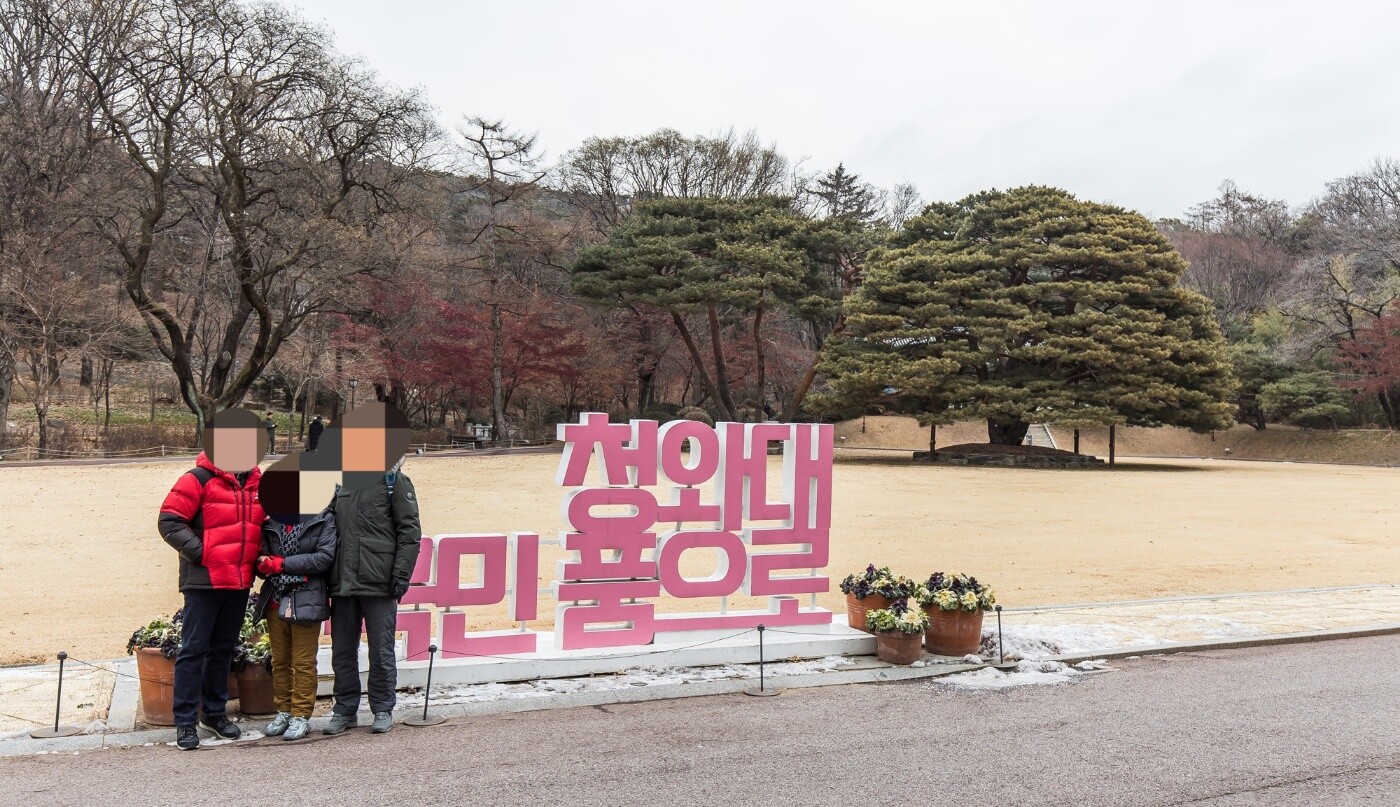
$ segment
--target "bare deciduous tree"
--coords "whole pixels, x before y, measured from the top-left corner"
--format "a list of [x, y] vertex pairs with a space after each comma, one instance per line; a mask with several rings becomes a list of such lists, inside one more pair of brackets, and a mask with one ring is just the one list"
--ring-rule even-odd
[[384, 89], [368, 71], [335, 55], [325, 34], [275, 5], [245, 6], [231, 0], [119, 0], [95, 5], [70, 0], [51, 4], [43, 16], [46, 31], [61, 43], [61, 53], [90, 90], [98, 123], [124, 157], [123, 195], [94, 221], [120, 258], [122, 283], [158, 350], [172, 366], [184, 401], [205, 425], [217, 411], [239, 403], [285, 341], [311, 313], [331, 306], [355, 276], [391, 267], [396, 255], [384, 253], [378, 230], [391, 227], [400, 191], [411, 180], [433, 130], [429, 117], [416, 95]]
[[689, 137], [670, 129], [664, 129], [642, 137], [591, 138], [565, 156], [559, 168], [561, 185], [575, 197], [575, 203], [590, 211], [597, 231], [605, 235], [628, 213], [634, 201], [666, 197], [733, 198], [792, 193], [796, 190], [788, 161], [771, 145], [762, 144], [754, 132], [738, 135], [731, 130], [714, 137]]
[[483, 274], [487, 287], [486, 302], [490, 309], [491, 347], [492, 425], [495, 440], [509, 439], [510, 431], [506, 410], [507, 396], [503, 374], [505, 344], [503, 334], [503, 286], [519, 285], [530, 244], [538, 239], [538, 231], [527, 203], [547, 174], [539, 168], [541, 158], [536, 149], [536, 135], [523, 135], [510, 129], [501, 121], [469, 116], [464, 122], [461, 133], [474, 178], [464, 195], [469, 201], [459, 221], [457, 246], [476, 254], [475, 266]]

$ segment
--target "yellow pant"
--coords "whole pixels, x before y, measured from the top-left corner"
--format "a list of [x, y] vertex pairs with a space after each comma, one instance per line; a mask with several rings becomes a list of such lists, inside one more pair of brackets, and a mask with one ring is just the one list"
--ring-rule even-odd
[[317, 655], [321, 625], [300, 625], [283, 620], [270, 608], [266, 618], [272, 658], [272, 671], [276, 708], [297, 717], [310, 718], [314, 709], [318, 679]]

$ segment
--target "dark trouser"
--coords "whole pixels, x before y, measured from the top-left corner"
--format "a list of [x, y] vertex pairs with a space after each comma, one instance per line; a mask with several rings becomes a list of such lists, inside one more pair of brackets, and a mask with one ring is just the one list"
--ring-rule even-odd
[[376, 713], [393, 710], [396, 702], [396, 677], [395, 641], [397, 602], [391, 597], [346, 597], [334, 596], [331, 603], [332, 663], [334, 675], [334, 713], [350, 717], [357, 713], [362, 695], [358, 656], [362, 626], [368, 642], [369, 658], [368, 693], [371, 710]]
[[225, 715], [228, 696], [228, 682], [233, 654], [239, 639], [249, 594], [248, 590], [209, 590], [191, 589], [184, 592], [184, 608], [181, 646], [176, 658], [174, 674], [173, 701], [174, 722], [178, 726], [196, 724], [201, 706], [206, 719]]

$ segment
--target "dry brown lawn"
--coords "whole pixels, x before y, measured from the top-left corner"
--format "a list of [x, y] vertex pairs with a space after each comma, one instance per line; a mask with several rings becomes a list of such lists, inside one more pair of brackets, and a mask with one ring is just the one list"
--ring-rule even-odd
[[[1382, 468], [1197, 460], [1134, 460], [1113, 471], [947, 468], [913, 463], [900, 455], [844, 451], [835, 470], [834, 528], [829, 573], [835, 579], [874, 561], [919, 578], [939, 569], [967, 571], [994, 585], [1007, 605], [1115, 600], [1157, 596], [1400, 582], [1400, 540], [1396, 540], [1398, 470]], [[0, 468], [0, 528], [0, 663], [34, 662], [64, 648], [81, 659], [119, 657], [133, 628], [178, 606], [175, 555], [156, 534], [156, 512], [163, 496], [183, 467], [172, 462], [107, 466]], [[560, 491], [552, 482], [558, 455], [415, 458], [405, 465], [418, 487], [426, 532], [537, 531], [548, 539], [561, 530]], [[558, 549], [541, 556], [541, 584], [551, 581]], [[481, 628], [503, 626], [503, 617], [489, 609], [478, 615]], [[689, 571], [703, 574], [709, 559], [687, 555]], [[835, 585], [822, 604], [841, 608]], [[543, 601], [540, 614], [552, 615], [552, 602]], [[949, 443], [976, 437], [949, 433]], [[695, 607], [712, 608], [714, 601], [692, 601]], [[846, 437], [859, 423], [842, 425]]]

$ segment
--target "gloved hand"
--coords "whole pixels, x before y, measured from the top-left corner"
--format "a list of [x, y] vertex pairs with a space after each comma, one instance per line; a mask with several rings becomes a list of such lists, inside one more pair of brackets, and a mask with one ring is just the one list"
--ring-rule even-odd
[[393, 598], [397, 601], [401, 601], [408, 592], [410, 588], [410, 584], [408, 580], [402, 579], [395, 579], [393, 586]]
[[258, 559], [257, 568], [260, 573], [266, 576], [277, 574], [281, 574], [283, 570], [284, 558], [277, 556], [263, 556]]

